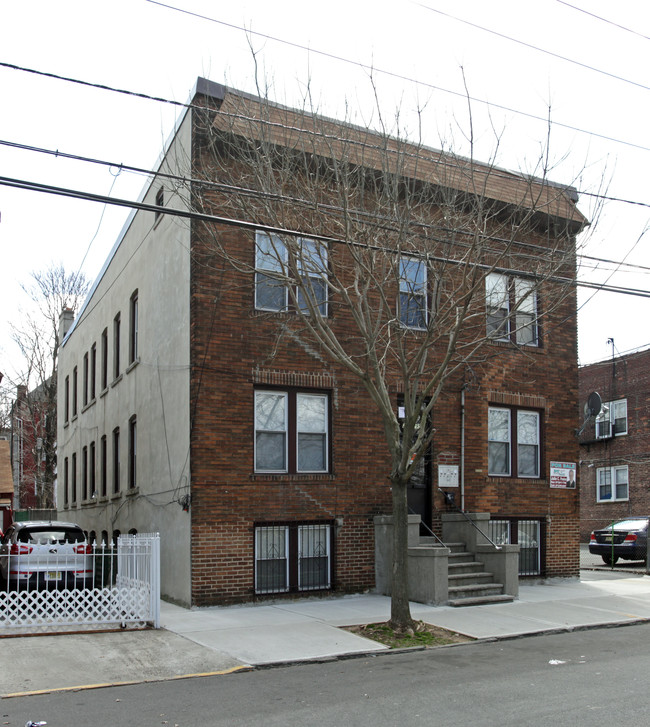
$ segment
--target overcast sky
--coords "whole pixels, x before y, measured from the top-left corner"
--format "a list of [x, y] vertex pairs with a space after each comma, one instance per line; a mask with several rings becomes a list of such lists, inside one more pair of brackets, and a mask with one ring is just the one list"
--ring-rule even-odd
[[[269, 97], [282, 103], [298, 104], [308, 88], [323, 113], [375, 126], [377, 113], [369, 78], [371, 69], [382, 113], [389, 120], [399, 107], [402, 126], [417, 132], [416, 109], [421, 109], [422, 137], [429, 146], [449, 145], [466, 154], [471, 109], [477, 157], [510, 169], [534, 172], [550, 129], [551, 179], [578, 188], [582, 213], [593, 219], [599, 194], [621, 201], [607, 201], [598, 222], [580, 241], [584, 255], [580, 275], [584, 280], [646, 291], [650, 267], [649, 238], [643, 234], [650, 217], [647, 170], [650, 154], [647, 126], [650, 94], [650, 4], [642, 0], [623, 0], [615, 4], [598, 0], [424, 0], [331, 0], [327, 3], [256, 0], [170, 0], [168, 5], [140, 0], [114, 0], [104, 4], [73, 0], [24, 0], [0, 5], [0, 176], [129, 199], [138, 197], [146, 178], [120, 170], [120, 163], [151, 170], [173, 128], [179, 107], [39, 74], [49, 74], [175, 101], [186, 101], [198, 75], [255, 93], [255, 72], [270, 85]], [[18, 369], [8, 323], [18, 321], [26, 299], [19, 284], [29, 282], [31, 272], [57, 263], [95, 279], [129, 212], [123, 208], [0, 186], [0, 283], [2, 314], [0, 321], [0, 371]], [[584, 290], [579, 291], [579, 359], [582, 364], [612, 356], [611, 336], [618, 353], [650, 345], [650, 298]], [[113, 167], [71, 160], [11, 146], [7, 142], [112, 162]]]

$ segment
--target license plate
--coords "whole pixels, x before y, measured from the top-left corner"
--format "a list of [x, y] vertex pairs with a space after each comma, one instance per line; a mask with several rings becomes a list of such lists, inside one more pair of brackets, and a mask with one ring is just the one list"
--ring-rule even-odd
[[52, 571], [48, 571], [45, 575], [45, 581], [60, 580], [61, 578], [61, 572]]

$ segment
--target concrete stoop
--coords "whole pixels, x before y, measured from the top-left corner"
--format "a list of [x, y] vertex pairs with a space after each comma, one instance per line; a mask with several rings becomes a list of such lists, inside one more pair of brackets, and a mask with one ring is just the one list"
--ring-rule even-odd
[[465, 550], [465, 543], [444, 543], [450, 552], [448, 558], [448, 605], [456, 607], [512, 602], [514, 597], [504, 594], [504, 585], [494, 581], [494, 574], [486, 570], [483, 563], [475, 559], [475, 555]]

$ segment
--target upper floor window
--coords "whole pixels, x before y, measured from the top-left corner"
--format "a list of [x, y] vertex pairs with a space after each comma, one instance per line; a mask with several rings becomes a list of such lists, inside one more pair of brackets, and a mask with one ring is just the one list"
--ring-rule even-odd
[[164, 205], [164, 188], [160, 187], [156, 192], [155, 203], [156, 209], [154, 213], [154, 226], [158, 223], [162, 215], [162, 209]]
[[628, 465], [607, 467], [597, 469], [597, 502], [625, 501], [629, 499], [628, 490]]
[[533, 281], [497, 273], [491, 273], [486, 276], [486, 331], [488, 336], [497, 340], [512, 341], [520, 345], [539, 346], [538, 316], [538, 306], [537, 291]]
[[73, 367], [72, 392], [72, 415], [74, 418], [77, 414], [78, 404], [78, 372], [77, 367]]
[[89, 355], [87, 351], [83, 358], [83, 406], [88, 406], [89, 396]]
[[102, 333], [101, 338], [101, 385], [103, 391], [108, 387], [108, 330], [105, 328]]
[[329, 468], [329, 398], [327, 394], [286, 391], [258, 390], [255, 394], [255, 472], [327, 472]]
[[120, 492], [120, 431], [118, 427], [113, 430], [113, 494], [116, 494]]
[[121, 316], [119, 312], [114, 318], [113, 329], [113, 357], [114, 379], [118, 378], [120, 374], [120, 352], [121, 320]]
[[[295, 296], [295, 305], [302, 313], [308, 313], [310, 309], [317, 310], [323, 316], [327, 315], [327, 275], [328, 263], [326, 246], [308, 238], [298, 238], [295, 253], [295, 260], [291, 260], [288, 248], [279, 236], [264, 232], [256, 232], [255, 269], [255, 307], [260, 310], [279, 311], [286, 311], [290, 309], [290, 302]], [[300, 278], [300, 284], [295, 286], [292, 297], [290, 296], [288, 280]]]
[[97, 350], [96, 345], [97, 344], [93, 343], [90, 353], [90, 397], [93, 401], [96, 397], [96, 380], [97, 358]]
[[622, 399], [617, 401], [605, 402], [604, 401], [600, 412], [597, 416], [595, 424], [596, 428], [596, 438], [607, 438], [627, 434], [628, 430], [627, 403], [627, 399]]
[[136, 290], [132, 295], [130, 301], [130, 320], [129, 343], [129, 363], [132, 363], [137, 360], [139, 355], [138, 348], [138, 291]]
[[405, 326], [410, 328], [425, 329], [427, 324], [427, 296], [426, 292], [427, 280], [426, 262], [417, 258], [407, 257], [401, 257], [399, 261], [399, 312], [400, 322]]
[[540, 477], [540, 446], [541, 440], [539, 412], [530, 410], [505, 408], [506, 407], [490, 407], [488, 414], [488, 474], [493, 476]]
[[70, 385], [69, 376], [66, 376], [64, 386], [64, 421], [67, 423], [69, 420], [69, 411], [70, 413], [69, 405], [70, 389]]

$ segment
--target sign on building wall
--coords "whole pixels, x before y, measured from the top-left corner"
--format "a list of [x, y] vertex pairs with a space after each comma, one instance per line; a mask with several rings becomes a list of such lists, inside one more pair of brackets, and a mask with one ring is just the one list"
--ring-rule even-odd
[[550, 488], [576, 489], [576, 464], [567, 462], [550, 462]]
[[438, 465], [438, 487], [459, 487], [459, 465]]

